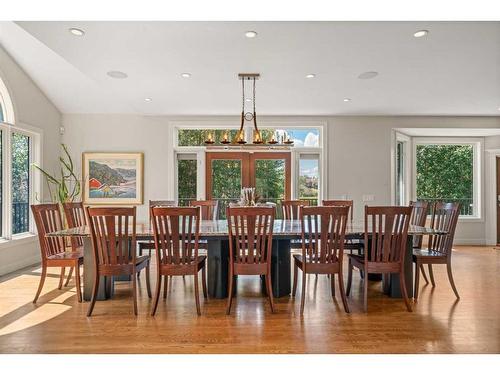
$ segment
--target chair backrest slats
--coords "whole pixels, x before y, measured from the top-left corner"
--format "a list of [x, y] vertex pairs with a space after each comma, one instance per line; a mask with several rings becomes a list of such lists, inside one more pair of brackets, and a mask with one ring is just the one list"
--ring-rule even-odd
[[349, 206], [317, 206], [311, 207], [307, 206], [302, 208], [302, 215], [301, 219], [302, 225], [302, 250], [304, 262], [327, 264], [342, 262], [345, 238], [345, 234], [348, 218]]
[[[73, 228], [87, 225], [87, 222], [84, 207], [82, 202], [67, 202], [63, 204], [64, 211], [69, 228]], [[83, 246], [83, 237], [71, 237], [71, 243], [73, 250], [77, 250], [75, 249]]]
[[274, 207], [228, 207], [226, 210], [228, 224], [230, 255], [230, 261], [235, 263], [244, 264], [266, 264], [270, 262], [270, 256], [272, 245], [272, 238], [275, 213]]
[[201, 210], [199, 207], [150, 207], [150, 215], [152, 219], [153, 232], [156, 250], [157, 262], [164, 265], [190, 265], [194, 266], [197, 264]]
[[305, 206], [309, 205], [308, 201], [304, 200], [282, 200], [281, 203], [282, 211], [283, 215], [283, 219], [288, 220], [299, 220], [301, 215], [300, 208], [301, 206]]
[[64, 237], [46, 237], [47, 234], [53, 232], [58, 231], [63, 229], [61, 214], [58, 204], [40, 204], [36, 205], [31, 205], [31, 207], [38, 233], [39, 240], [42, 259], [42, 263], [49, 257], [57, 254], [62, 253], [66, 250], [65, 245]]
[[402, 262], [404, 258], [403, 254], [406, 249], [408, 231], [412, 209], [412, 207], [371, 207], [365, 206], [365, 240], [366, 246], [369, 246], [369, 251], [365, 251], [365, 262], [371, 262], [398, 263]]
[[354, 200], [342, 200], [338, 199], [336, 200], [323, 200], [322, 202], [323, 206], [337, 206], [335, 207], [341, 206], [345, 206], [349, 207], [349, 219], [352, 223], [353, 219], [353, 211], [354, 209], [353, 204]]
[[217, 220], [218, 218], [218, 200], [193, 200], [189, 202], [190, 207], [191, 206], [197, 206], [201, 207], [201, 219], [206, 220]]
[[[427, 214], [430, 207], [429, 202], [425, 201], [411, 201], [410, 204], [413, 208], [412, 214], [410, 222], [413, 225], [423, 227], [426, 225]], [[423, 235], [415, 235], [413, 238], [413, 247], [420, 249], [422, 246]]]
[[459, 203], [445, 203], [437, 202], [434, 207], [431, 223], [431, 228], [438, 230], [442, 230], [448, 233], [445, 235], [439, 235], [429, 236], [429, 249], [442, 253], [450, 257], [455, 233], [456, 226], [458, 221], [460, 207]]
[[134, 266], [136, 259], [136, 207], [87, 207], [86, 210], [90, 228], [95, 261], [97, 261], [97, 265], [111, 267]]

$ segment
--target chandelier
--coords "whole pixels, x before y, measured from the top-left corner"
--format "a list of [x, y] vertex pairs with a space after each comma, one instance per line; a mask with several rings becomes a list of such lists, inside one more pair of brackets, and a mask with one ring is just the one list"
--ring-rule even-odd
[[[292, 146], [294, 142], [288, 136], [287, 138], [283, 137], [276, 139], [274, 133], [270, 136], [270, 139], [266, 140], [263, 138], [262, 134], [257, 125], [256, 104], [256, 82], [260, 77], [260, 73], [239, 73], [238, 76], [242, 83], [242, 106], [240, 127], [235, 136], [231, 141], [227, 132], [225, 132], [220, 142], [223, 146], [248, 146], [255, 145], [288, 146]], [[252, 144], [247, 144], [245, 133], [245, 122], [253, 122]], [[246, 98], [245, 82], [251, 82], [252, 86], [252, 94], [251, 98]], [[205, 141], [205, 145], [214, 145], [216, 141], [210, 132]], [[251, 110], [245, 111], [245, 104], [250, 102]]]

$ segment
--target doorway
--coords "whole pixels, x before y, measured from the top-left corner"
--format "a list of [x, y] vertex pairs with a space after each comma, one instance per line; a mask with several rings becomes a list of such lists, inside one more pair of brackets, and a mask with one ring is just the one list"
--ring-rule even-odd
[[254, 187], [260, 201], [278, 203], [282, 200], [288, 200], [291, 196], [291, 152], [206, 152], [206, 195], [207, 199], [219, 201], [219, 218], [225, 218], [225, 209], [229, 203], [239, 200], [241, 187]]

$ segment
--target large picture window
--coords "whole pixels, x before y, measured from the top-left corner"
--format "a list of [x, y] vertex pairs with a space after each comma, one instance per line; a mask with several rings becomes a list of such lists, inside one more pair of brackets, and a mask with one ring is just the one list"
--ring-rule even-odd
[[432, 140], [419, 139], [415, 143], [416, 199], [432, 202], [460, 202], [460, 216], [465, 217], [480, 217], [479, 182], [480, 163], [479, 156], [480, 142], [449, 141], [443, 142]]
[[31, 189], [30, 188], [30, 137], [23, 134], [14, 132], [11, 136], [11, 181], [12, 185], [11, 189], [12, 193], [12, 234], [18, 234], [28, 232], [30, 227], [30, 218], [29, 209]]

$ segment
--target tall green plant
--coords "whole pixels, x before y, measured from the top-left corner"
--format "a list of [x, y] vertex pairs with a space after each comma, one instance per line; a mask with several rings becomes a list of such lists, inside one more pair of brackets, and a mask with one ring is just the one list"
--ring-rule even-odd
[[35, 168], [41, 172], [45, 178], [52, 201], [62, 204], [62, 203], [74, 201], [80, 194], [81, 190], [81, 182], [74, 170], [74, 165], [71, 157], [65, 144], [60, 144], [65, 155], [58, 157], [61, 164], [60, 169], [60, 177], [52, 175], [36, 164], [32, 164], [34, 168]]

